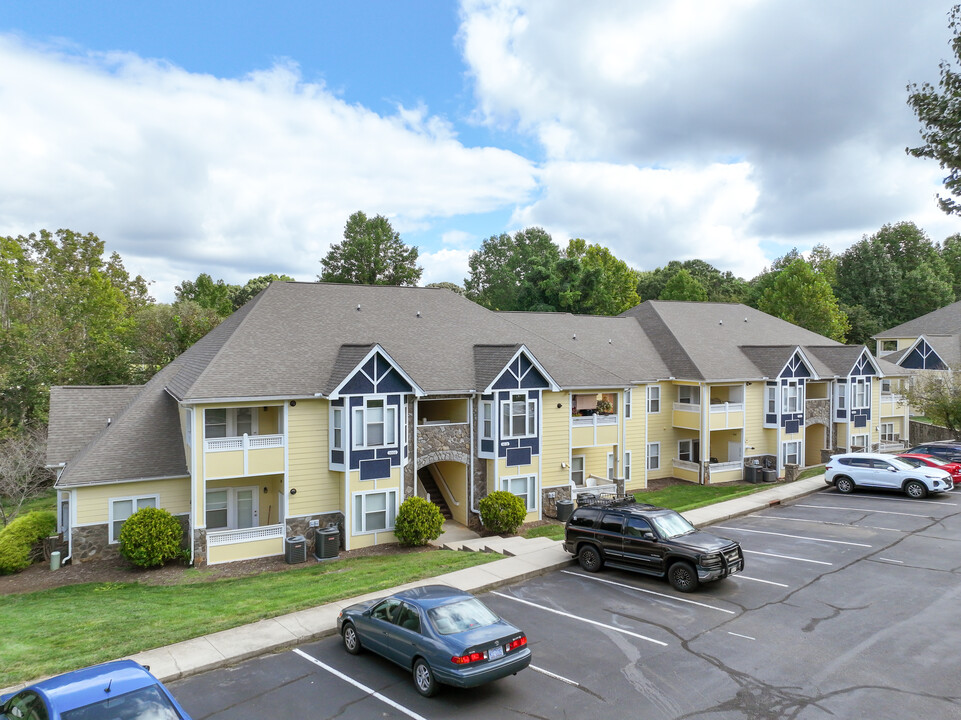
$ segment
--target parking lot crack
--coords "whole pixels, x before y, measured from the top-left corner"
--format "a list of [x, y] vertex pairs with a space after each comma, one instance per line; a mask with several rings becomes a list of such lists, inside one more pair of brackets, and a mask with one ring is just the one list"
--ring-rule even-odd
[[868, 608], [868, 605], [857, 606], [845, 608], [836, 606], [829, 603], [824, 603], [834, 611], [824, 617], [818, 618], [813, 618], [805, 625], [801, 628], [803, 632], [813, 632], [820, 622], [834, 619], [840, 616], [842, 612], [854, 610], [864, 610]]

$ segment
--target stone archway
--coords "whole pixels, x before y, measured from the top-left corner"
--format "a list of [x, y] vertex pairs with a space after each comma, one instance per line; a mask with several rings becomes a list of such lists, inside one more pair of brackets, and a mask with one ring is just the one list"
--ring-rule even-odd
[[440, 506], [443, 512], [449, 512], [448, 517], [461, 524], [468, 525], [470, 521], [470, 499], [468, 477], [470, 458], [466, 453], [450, 450], [439, 450], [417, 458], [415, 474], [418, 483], [416, 487], [420, 490], [426, 490], [434, 502]]

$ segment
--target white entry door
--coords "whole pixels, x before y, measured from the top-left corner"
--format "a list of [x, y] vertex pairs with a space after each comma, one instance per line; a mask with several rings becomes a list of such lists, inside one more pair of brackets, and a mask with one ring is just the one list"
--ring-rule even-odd
[[728, 462], [737, 462], [742, 460], [742, 443], [739, 441], [729, 441], [728, 458]]
[[236, 490], [236, 528], [244, 528], [257, 527], [259, 524], [259, 513], [257, 493], [258, 488], [245, 488]]

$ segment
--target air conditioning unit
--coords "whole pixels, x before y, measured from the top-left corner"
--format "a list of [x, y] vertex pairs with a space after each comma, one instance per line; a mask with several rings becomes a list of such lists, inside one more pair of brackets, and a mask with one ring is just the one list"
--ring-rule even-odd
[[304, 563], [307, 559], [307, 541], [305, 537], [299, 535], [286, 538], [285, 543], [285, 561], [289, 564]]

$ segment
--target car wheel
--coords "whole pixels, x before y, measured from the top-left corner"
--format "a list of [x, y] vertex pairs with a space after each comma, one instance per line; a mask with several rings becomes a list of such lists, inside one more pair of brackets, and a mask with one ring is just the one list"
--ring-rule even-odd
[[603, 560], [598, 549], [591, 545], [586, 545], [578, 552], [578, 560], [580, 565], [585, 571], [592, 572], [597, 572], [603, 567]]
[[360, 641], [353, 623], [348, 622], [343, 625], [342, 632], [342, 638], [344, 647], [348, 653], [355, 655], [359, 654], [362, 648]]
[[413, 678], [416, 689], [422, 696], [429, 697], [435, 696], [439, 689], [439, 686], [432, 671], [426, 661], [419, 657], [415, 662], [413, 668]]
[[835, 480], [835, 485], [838, 491], [844, 494], [847, 494], [853, 492], [855, 486], [852, 480], [846, 477], [840, 477]]
[[671, 585], [678, 591], [687, 593], [692, 592], [697, 589], [699, 583], [696, 571], [693, 566], [686, 562], [677, 562], [670, 567], [668, 574], [668, 578]]
[[905, 494], [914, 499], [922, 499], [926, 497], [928, 493], [927, 489], [924, 484], [916, 480], [911, 480], [906, 483], [904, 487]]

